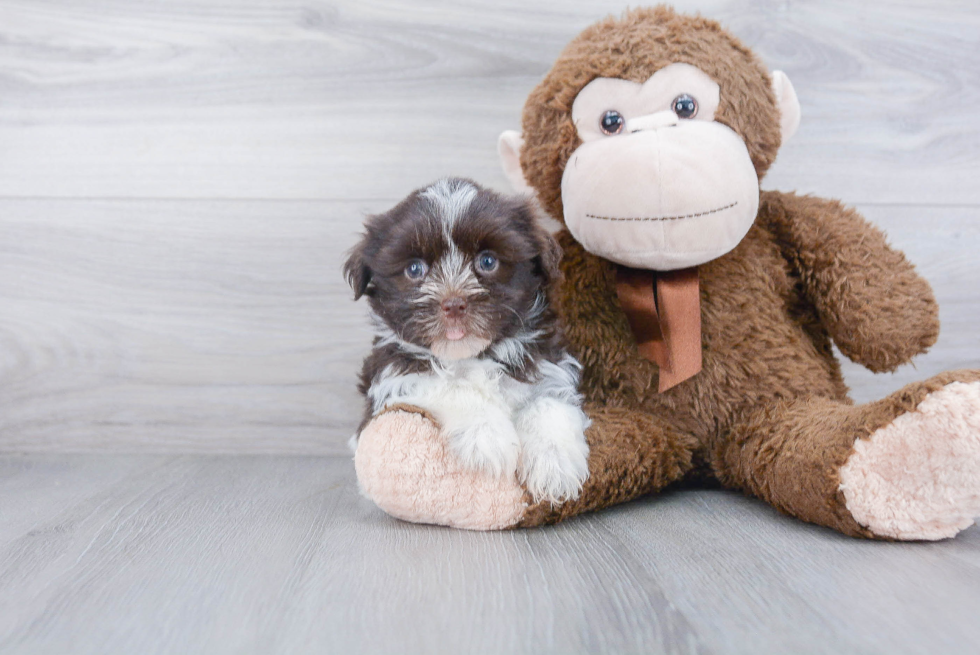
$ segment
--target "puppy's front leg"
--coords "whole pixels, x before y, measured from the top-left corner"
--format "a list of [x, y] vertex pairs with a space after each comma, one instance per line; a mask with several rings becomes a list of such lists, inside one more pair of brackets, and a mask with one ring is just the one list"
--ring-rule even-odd
[[588, 477], [588, 458], [589, 450], [584, 433], [590, 422], [580, 407], [552, 397], [542, 397], [534, 400], [519, 412], [515, 421], [521, 444], [521, 454], [518, 471], [518, 477], [537, 502], [547, 500], [554, 504], [578, 498], [583, 484]]
[[449, 448], [464, 466], [485, 472], [498, 478], [515, 475], [520, 449], [520, 443], [511, 418], [505, 408], [489, 402], [477, 394], [457, 393], [434, 412], [448, 438]]

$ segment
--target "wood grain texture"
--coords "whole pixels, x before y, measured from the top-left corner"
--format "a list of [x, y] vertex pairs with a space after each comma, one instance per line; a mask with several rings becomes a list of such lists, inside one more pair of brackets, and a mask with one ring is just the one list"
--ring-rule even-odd
[[784, 517], [759, 502], [726, 492], [704, 491], [669, 493], [546, 529], [493, 533], [477, 533], [405, 524], [389, 518], [357, 495], [349, 459], [316, 457], [7, 456], [0, 460], [0, 497], [9, 500], [0, 513], [0, 651], [7, 653], [331, 653], [715, 653], [974, 652], [979, 640], [980, 529], [972, 528], [953, 541], [936, 544], [896, 544], [859, 541]]
[[[385, 210], [394, 200], [351, 202], [101, 200], [0, 200], [0, 408], [0, 451], [43, 451], [283, 453], [341, 454], [360, 417], [361, 401], [354, 390], [357, 370], [369, 347], [370, 337], [364, 304], [355, 304], [340, 271], [344, 251], [355, 241], [364, 213]], [[845, 369], [857, 401], [877, 399], [905, 384], [951, 368], [980, 367], [980, 332], [975, 328], [980, 305], [980, 213], [979, 209], [872, 205], [859, 208], [888, 232], [894, 245], [906, 251], [937, 291], [944, 326], [937, 346], [893, 375], [876, 376], [853, 364]]]
[[[505, 189], [494, 151], [498, 131], [517, 126], [524, 97], [570, 37], [598, 16], [623, 9], [623, 3], [551, 2], [311, 2], [297, 5], [264, 0], [157, 3], [108, 0], [0, 1], [0, 451], [75, 451], [340, 453], [359, 412], [353, 377], [368, 343], [363, 310], [350, 302], [338, 270], [365, 212], [384, 210], [409, 190], [444, 174], [463, 174]], [[887, 229], [933, 284], [942, 305], [944, 332], [933, 352], [892, 376], [876, 377], [853, 365], [845, 370], [858, 401], [877, 398], [909, 381], [950, 368], [978, 366], [978, 210], [980, 74], [963, 62], [977, 60], [980, 11], [974, 4], [910, 2], [798, 3], [720, 0], [677, 5], [717, 17], [795, 81], [805, 116], [799, 135], [785, 147], [764, 186], [840, 196]]]
[[[396, 197], [442, 174], [459, 174], [503, 186], [493, 149], [500, 130], [518, 127], [522, 101], [568, 40], [583, 27], [607, 13], [618, 13], [629, 3], [582, 0], [529, 3], [513, 0], [394, 2], [390, 0], [284, 3], [274, 0], [220, 0], [167, 2], [104, 0], [2, 0], [0, 16], [0, 196], [350, 199]], [[706, 0], [675, 2], [678, 10], [703, 12], [724, 22], [773, 68], [788, 71], [802, 101], [804, 121], [797, 137], [785, 148], [766, 185], [803, 190], [859, 203], [890, 202], [977, 204], [980, 78], [980, 4], [960, 0], [787, 2], [768, 0]]]
[[[268, 0], [0, 0], [0, 453], [0, 562], [0, 653], [786, 653], [975, 653], [980, 642], [980, 528], [938, 545], [861, 542], [780, 516], [760, 502], [721, 491], [665, 493], [547, 529], [485, 534], [410, 525], [390, 519], [357, 494], [350, 458], [314, 456], [340, 454], [361, 413], [353, 378], [369, 343], [364, 308], [353, 303], [339, 269], [366, 213], [385, 209], [411, 189], [451, 173], [506, 189], [494, 152], [499, 131], [517, 127], [524, 98], [573, 34], [626, 1]], [[855, 398], [863, 402], [942, 370], [980, 366], [980, 113], [980, 4], [965, 1], [879, 0], [868, 1], [706, 0], [674, 4], [719, 19], [794, 83], [804, 109], [801, 130], [785, 147], [763, 186], [842, 198], [883, 227], [933, 285], [941, 305], [943, 332], [933, 351], [890, 377], [844, 367]]]
[[366, 322], [340, 272], [344, 251], [354, 242], [364, 213], [385, 203], [89, 201], [0, 201], [0, 296], [4, 306], [0, 329], [0, 448], [8, 450], [111, 450], [340, 453], [358, 421], [362, 403], [355, 389], [355, 375], [371, 343]]

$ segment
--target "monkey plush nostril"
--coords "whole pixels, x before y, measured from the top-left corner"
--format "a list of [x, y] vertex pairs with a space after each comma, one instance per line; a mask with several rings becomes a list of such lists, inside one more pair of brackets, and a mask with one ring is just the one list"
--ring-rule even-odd
[[441, 307], [448, 318], [460, 318], [465, 314], [466, 306], [466, 301], [460, 297], [452, 297], [442, 301]]
[[631, 119], [626, 123], [627, 132], [634, 133], [647, 130], [653, 130], [665, 127], [669, 127], [677, 125], [679, 120], [678, 115], [672, 110], [666, 110]]

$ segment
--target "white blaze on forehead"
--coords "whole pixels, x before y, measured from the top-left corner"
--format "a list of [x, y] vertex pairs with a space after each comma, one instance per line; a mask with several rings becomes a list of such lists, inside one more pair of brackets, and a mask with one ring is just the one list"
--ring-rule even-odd
[[470, 264], [469, 258], [464, 256], [457, 249], [453, 249], [436, 263], [436, 270], [433, 276], [449, 289], [462, 292], [467, 289], [478, 289], [482, 288], [478, 281]]
[[450, 295], [469, 296], [479, 294], [485, 291], [473, 272], [469, 259], [461, 253], [452, 237], [452, 229], [465, 215], [478, 192], [477, 187], [467, 181], [456, 178], [443, 178], [421, 192], [421, 196], [431, 202], [435, 210], [436, 217], [440, 222], [447, 245], [447, 250], [438, 260], [432, 263], [432, 270], [421, 287], [422, 300], [440, 300]]
[[452, 247], [452, 240], [451, 235], [453, 227], [465, 213], [476, 196], [478, 191], [476, 187], [470, 183], [463, 180], [452, 178], [444, 178], [433, 184], [422, 192], [421, 196], [431, 201], [435, 206], [447, 240]]
[[431, 216], [440, 226], [447, 246], [438, 259], [432, 262], [430, 271], [420, 286], [415, 302], [422, 305], [436, 305], [436, 310], [423, 312], [421, 323], [435, 338], [431, 347], [434, 354], [442, 361], [472, 357], [486, 349], [490, 342], [486, 335], [488, 317], [480, 312], [467, 312], [465, 324], [468, 334], [461, 340], [451, 341], [443, 337], [446, 327], [440, 317], [438, 307], [445, 299], [453, 297], [472, 298], [485, 295], [487, 291], [479, 281], [472, 266], [472, 258], [462, 253], [453, 237], [453, 229], [466, 215], [479, 190], [471, 183], [457, 178], [445, 178], [435, 183], [421, 192], [420, 196], [429, 202], [432, 211]]

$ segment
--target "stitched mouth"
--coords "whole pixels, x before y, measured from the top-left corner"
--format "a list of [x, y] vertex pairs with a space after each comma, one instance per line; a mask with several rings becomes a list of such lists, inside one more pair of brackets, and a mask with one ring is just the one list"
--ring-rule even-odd
[[706, 211], [682, 215], [658, 217], [612, 217], [589, 214], [584, 215], [588, 218], [599, 220], [621, 222], [631, 222], [666, 221], [681, 220], [700, 217], [720, 212], [735, 207], [738, 203], [737, 201], [727, 205]]

